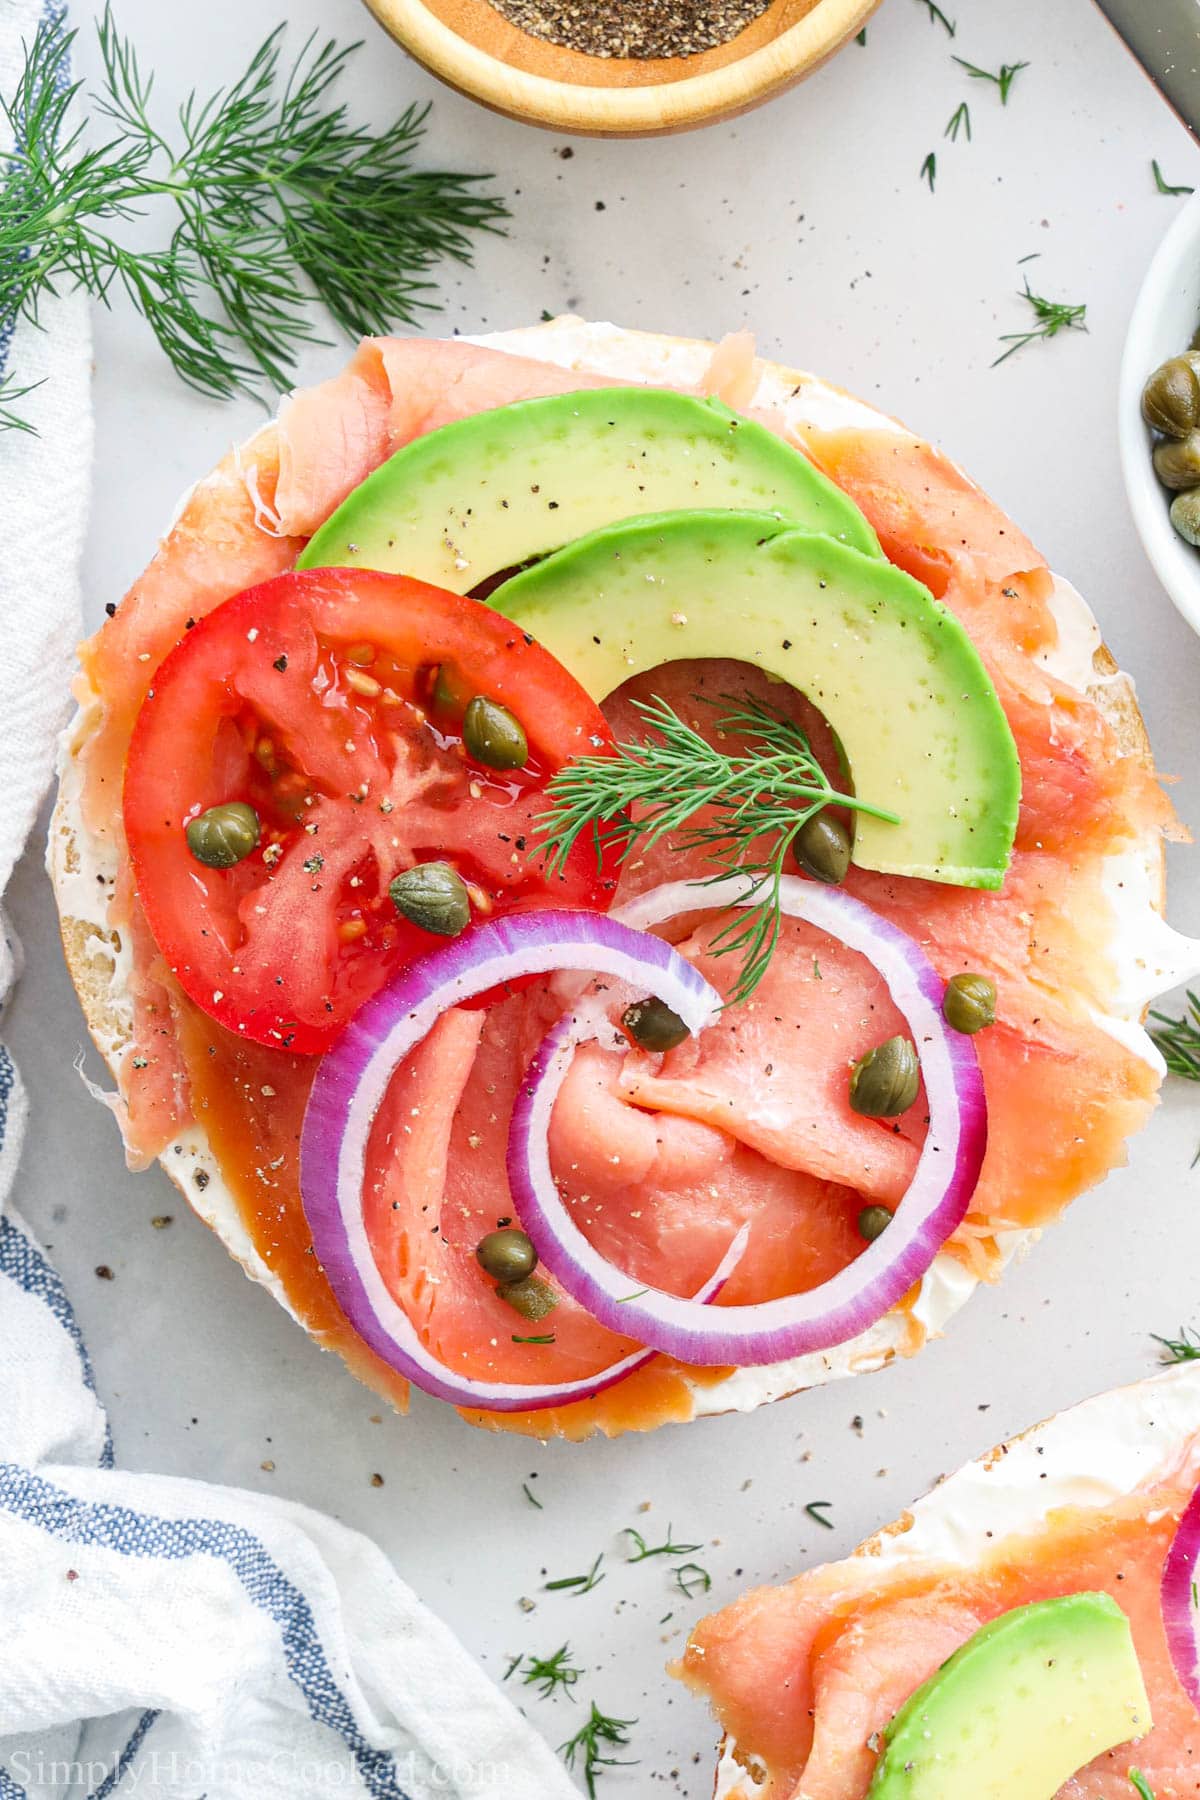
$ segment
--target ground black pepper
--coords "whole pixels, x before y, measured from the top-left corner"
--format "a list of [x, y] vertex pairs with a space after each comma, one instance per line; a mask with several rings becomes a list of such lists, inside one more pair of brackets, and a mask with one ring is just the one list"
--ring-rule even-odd
[[657, 58], [686, 57], [729, 42], [765, 11], [771, 0], [611, 0], [599, 7], [594, 0], [492, 0], [492, 4], [512, 23], [532, 35], [581, 53], [604, 58]]

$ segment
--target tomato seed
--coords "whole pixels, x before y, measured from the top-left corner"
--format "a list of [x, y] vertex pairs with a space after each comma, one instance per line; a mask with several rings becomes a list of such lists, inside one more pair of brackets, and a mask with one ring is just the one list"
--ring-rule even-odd
[[339, 926], [338, 935], [341, 941], [347, 943], [360, 939], [366, 934], [368, 928], [366, 921], [360, 918], [353, 918], [345, 921]]
[[345, 679], [348, 686], [362, 696], [372, 698], [378, 697], [382, 691], [381, 683], [371, 676], [364, 674], [357, 668], [351, 667], [345, 671]]

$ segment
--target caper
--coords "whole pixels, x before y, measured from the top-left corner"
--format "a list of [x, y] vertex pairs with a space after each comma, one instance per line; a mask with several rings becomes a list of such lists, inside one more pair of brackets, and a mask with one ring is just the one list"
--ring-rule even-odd
[[1163, 363], [1148, 379], [1143, 390], [1142, 403], [1143, 416], [1153, 429], [1173, 439], [1183, 439], [1200, 424], [1200, 378], [1192, 360], [1186, 356], [1176, 356]]
[[995, 1019], [996, 990], [992, 981], [983, 975], [972, 973], [963, 973], [954, 976], [947, 985], [942, 1002], [942, 1012], [947, 1023], [956, 1031], [968, 1035], [973, 1034], [993, 1024]]
[[851, 843], [849, 834], [840, 822], [824, 810], [809, 818], [794, 840], [794, 857], [804, 873], [824, 884], [840, 884], [845, 878], [851, 860]]
[[504, 1283], [495, 1289], [498, 1295], [527, 1321], [536, 1322], [546, 1318], [558, 1305], [558, 1297], [547, 1281], [533, 1273], [521, 1280]]
[[477, 761], [489, 767], [508, 770], [524, 767], [529, 755], [526, 734], [519, 720], [507, 708], [481, 695], [475, 695], [466, 707], [462, 730], [463, 742], [470, 755]]
[[394, 878], [389, 885], [389, 894], [398, 912], [423, 930], [443, 936], [456, 936], [470, 923], [471, 910], [467, 887], [457, 872], [447, 862], [431, 861], [418, 864]]
[[188, 823], [185, 834], [189, 850], [196, 860], [210, 868], [225, 869], [235, 866], [255, 850], [260, 840], [260, 821], [252, 806], [242, 802], [229, 802], [209, 808]]
[[654, 1052], [665, 1052], [678, 1046], [692, 1034], [678, 1014], [659, 998], [651, 996], [628, 1006], [622, 1015], [621, 1023], [626, 1031], [641, 1048]]
[[893, 1214], [888, 1208], [880, 1205], [872, 1205], [862, 1209], [858, 1215], [857, 1227], [862, 1238], [868, 1242], [873, 1241], [881, 1235], [892, 1222]]
[[1176, 494], [1170, 505], [1170, 519], [1176, 531], [1190, 544], [1200, 547], [1200, 488], [1193, 488]]
[[868, 1052], [855, 1064], [850, 1076], [849, 1095], [851, 1108], [861, 1116], [895, 1118], [910, 1108], [916, 1100], [919, 1088], [920, 1072], [916, 1051], [910, 1041], [898, 1034]]
[[1181, 440], [1163, 440], [1155, 448], [1153, 454], [1154, 469], [1160, 481], [1170, 489], [1183, 490], [1200, 484], [1200, 428], [1193, 431]]
[[538, 1263], [538, 1256], [528, 1235], [518, 1228], [510, 1227], [492, 1231], [483, 1237], [476, 1248], [476, 1256], [483, 1270], [496, 1281], [504, 1283], [522, 1282], [532, 1274]]

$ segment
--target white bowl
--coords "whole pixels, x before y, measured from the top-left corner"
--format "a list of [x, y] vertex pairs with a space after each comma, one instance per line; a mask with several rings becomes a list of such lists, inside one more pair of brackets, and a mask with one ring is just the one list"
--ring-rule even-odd
[[1119, 388], [1119, 445], [1124, 481], [1138, 534], [1149, 559], [1174, 604], [1195, 631], [1200, 632], [1200, 550], [1186, 543], [1172, 528], [1168, 510], [1172, 495], [1158, 481], [1151, 462], [1152, 436], [1141, 415], [1141, 394], [1147, 377], [1161, 362], [1187, 348], [1200, 325], [1200, 192], [1185, 205], [1161, 243], [1149, 267], [1133, 310], [1122, 360]]

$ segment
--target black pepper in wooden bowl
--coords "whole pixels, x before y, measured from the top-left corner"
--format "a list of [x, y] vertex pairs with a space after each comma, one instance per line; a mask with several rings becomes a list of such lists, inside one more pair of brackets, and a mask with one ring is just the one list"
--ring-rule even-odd
[[697, 54], [729, 42], [764, 12], [772, 0], [598, 0], [490, 0], [509, 22], [534, 36], [579, 53], [604, 58], [675, 58]]

